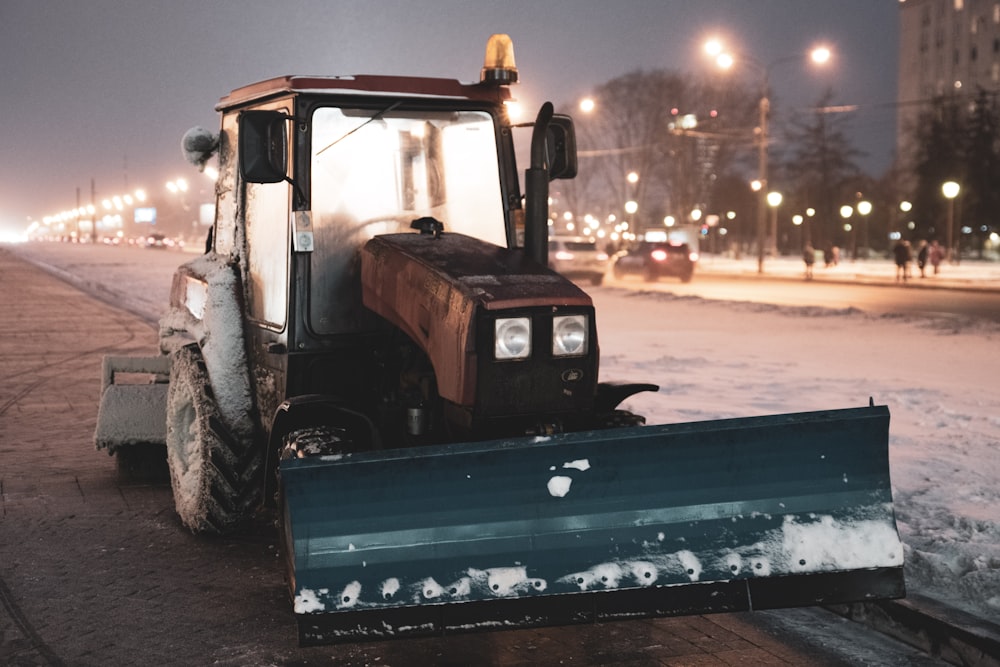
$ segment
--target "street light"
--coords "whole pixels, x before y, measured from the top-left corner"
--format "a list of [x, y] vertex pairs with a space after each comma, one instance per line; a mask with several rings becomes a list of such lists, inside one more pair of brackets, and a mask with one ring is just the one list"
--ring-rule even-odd
[[860, 216], [863, 227], [862, 236], [864, 249], [865, 247], [866, 257], [868, 256], [868, 221], [867, 217], [871, 212], [873, 207], [871, 203], [865, 200], [857, 202], [856, 209]]
[[[849, 221], [854, 211], [853, 207], [849, 205], [842, 205], [839, 210], [841, 216], [844, 220], [843, 230], [851, 234], [850, 238], [852, 246], [854, 245], [854, 240], [853, 227]], [[856, 255], [852, 247], [852, 257]]]
[[948, 200], [947, 239], [947, 248], [946, 252], [948, 260], [952, 261], [953, 246], [954, 215], [954, 201], [960, 192], [960, 185], [954, 181], [948, 181], [942, 184], [942, 193]]
[[777, 230], [777, 208], [781, 205], [783, 198], [780, 192], [772, 191], [767, 193], [766, 198], [766, 202], [771, 208], [770, 228], [768, 244], [776, 256], [777, 242], [776, 244]]
[[802, 226], [804, 222], [804, 216], [800, 214], [795, 214], [792, 218], [792, 222], [795, 227], [799, 230], [799, 234], [800, 246], [804, 251], [806, 245], [804, 241], [804, 234]]
[[[739, 61], [757, 69], [762, 74], [761, 95], [758, 106], [759, 116], [759, 126], [755, 132], [758, 150], [758, 180], [762, 183], [761, 192], [768, 186], [768, 152], [770, 103], [769, 98], [769, 83], [771, 70], [779, 64], [795, 61], [801, 59], [801, 54], [786, 56], [765, 64], [745, 54], [740, 54], [740, 58], [726, 50], [724, 45], [719, 39], [711, 39], [703, 45], [706, 53], [714, 59], [717, 67], [724, 70], [730, 69]], [[765, 199], [761, 198], [758, 205], [757, 241], [758, 245], [758, 272], [763, 274], [765, 226]], [[832, 51], [827, 46], [818, 46], [809, 51], [809, 58], [814, 64], [825, 65], [832, 58]]]
[[890, 219], [889, 238], [894, 240], [900, 238], [902, 234], [901, 231], [895, 230], [893, 222], [896, 218], [899, 218], [900, 227], [904, 226], [902, 223], [903, 219], [912, 209], [912, 203], [906, 200], [902, 200], [898, 205], [898, 209], [901, 214]]
[[[626, 194], [627, 200], [625, 204], [625, 211], [631, 216], [635, 216], [639, 206], [638, 202], [641, 198], [639, 185], [640, 176], [638, 172], [633, 170], [626, 174], [627, 187], [626, 185]], [[637, 222], [634, 218], [632, 222]]]

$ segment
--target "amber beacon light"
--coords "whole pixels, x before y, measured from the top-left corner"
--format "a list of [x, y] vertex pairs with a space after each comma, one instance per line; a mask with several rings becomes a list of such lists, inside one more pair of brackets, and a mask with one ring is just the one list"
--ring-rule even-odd
[[481, 82], [496, 85], [504, 85], [516, 83], [518, 79], [518, 73], [515, 62], [512, 40], [507, 34], [494, 34], [488, 40], [485, 53], [484, 64], [481, 73]]

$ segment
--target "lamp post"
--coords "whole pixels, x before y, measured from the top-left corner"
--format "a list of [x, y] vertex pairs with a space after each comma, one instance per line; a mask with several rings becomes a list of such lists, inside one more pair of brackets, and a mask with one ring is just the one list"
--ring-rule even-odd
[[802, 227], [804, 221], [804, 217], [800, 214], [795, 214], [792, 218], [792, 222], [795, 227], [799, 230], [798, 234], [800, 242], [800, 247], [804, 252], [806, 245], [804, 242], [804, 233]]
[[899, 217], [900, 229], [898, 232], [893, 227], [890, 221], [889, 239], [895, 239], [897, 234], [901, 235], [901, 230], [904, 225], [905, 227], [903, 220], [908, 213], [912, 210], [912, 203], [906, 200], [902, 200], [898, 205], [898, 209], [901, 214]]
[[766, 198], [767, 205], [771, 208], [770, 225], [770, 230], [768, 236], [768, 245], [772, 250], [775, 255], [777, 246], [776, 242], [777, 232], [777, 209], [782, 203], [783, 197], [780, 192], [772, 191], [767, 193]]
[[804, 245], [812, 245], [811, 232], [811, 219], [816, 215], [816, 210], [809, 206], [806, 210], [806, 219], [804, 222], [803, 233]]
[[[758, 273], [764, 273], [765, 239], [765, 222], [767, 203], [763, 195], [768, 185], [768, 151], [770, 104], [769, 97], [770, 71], [777, 65], [798, 60], [802, 56], [799, 54], [783, 57], [766, 64], [744, 54], [740, 54], [739, 61], [757, 69], [761, 74], [761, 96], [758, 104], [759, 124], [755, 131], [755, 137], [758, 153], [758, 179], [761, 184], [758, 208], [757, 242], [758, 248]], [[716, 65], [721, 69], [728, 70], [737, 63], [737, 56], [726, 51], [722, 42], [715, 38], [705, 43], [704, 48], [707, 54], [714, 58]], [[814, 64], [824, 65], [831, 59], [832, 53], [828, 47], [820, 46], [812, 49], [809, 53], [809, 58]], [[772, 237], [771, 252], [775, 251], [776, 237]]]
[[950, 263], [954, 261], [952, 254], [954, 251], [953, 240], [954, 242], [954, 229], [955, 219], [954, 210], [954, 201], [960, 192], [960, 185], [954, 181], [948, 181], [942, 184], [942, 192], [948, 201], [947, 234], [947, 244], [946, 255]]
[[851, 249], [851, 254], [854, 258], [856, 252], [854, 248], [855, 243], [854, 240], [853, 227], [849, 221], [854, 211], [853, 207], [849, 205], [842, 205], [839, 210], [841, 216], [844, 220], [844, 223], [843, 227], [844, 231], [850, 233]]
[[764, 250], [766, 218], [766, 201], [763, 189], [765, 184], [761, 179], [756, 179], [750, 183], [752, 191], [758, 195], [758, 208], [756, 220], [756, 237], [758, 268], [758, 273], [763, 273], [764, 257]]
[[178, 178], [168, 182], [164, 185], [170, 193], [178, 196], [181, 209], [181, 212], [178, 217], [178, 222], [174, 223], [176, 228], [174, 233], [184, 234], [188, 234], [188, 221], [186, 220], [190, 207], [187, 195], [190, 186], [185, 178]]
[[871, 203], [866, 200], [857, 202], [856, 209], [861, 218], [862, 230], [862, 242], [865, 249], [866, 259], [869, 255], [868, 248], [868, 216], [871, 212], [873, 207]]

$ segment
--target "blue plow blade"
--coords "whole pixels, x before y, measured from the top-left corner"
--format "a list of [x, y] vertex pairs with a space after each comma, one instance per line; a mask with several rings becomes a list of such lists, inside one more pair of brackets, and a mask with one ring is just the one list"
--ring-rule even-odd
[[873, 407], [618, 429], [282, 461], [286, 559], [302, 645], [462, 631], [590, 622], [604, 620], [828, 604], [904, 596], [903, 553], [893, 513], [888, 460], [888, 408]]

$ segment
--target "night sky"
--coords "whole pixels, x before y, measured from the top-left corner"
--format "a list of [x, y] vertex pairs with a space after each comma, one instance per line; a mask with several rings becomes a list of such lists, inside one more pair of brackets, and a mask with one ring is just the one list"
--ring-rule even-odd
[[[514, 93], [529, 110], [550, 99], [558, 106], [573, 104], [594, 87], [632, 70], [663, 68], [705, 72], [710, 66], [699, 47], [709, 35], [719, 34], [763, 64], [805, 51], [816, 41], [826, 41], [835, 49], [835, 64], [821, 73], [791, 62], [773, 68], [775, 118], [814, 103], [826, 88], [834, 89], [834, 104], [861, 105], [851, 118], [852, 140], [869, 155], [861, 165], [876, 175], [888, 167], [894, 142], [898, 31], [898, 0], [515, 0], [488, 3], [463, 0], [387, 1], [275, 0], [0, 0], [0, 232], [25, 229], [27, 221], [76, 206], [76, 188], [88, 203], [93, 178], [98, 199], [140, 188], [153, 192], [175, 177], [202, 178], [181, 158], [180, 137], [193, 125], [217, 129], [216, 101], [232, 89], [262, 79], [289, 74], [404, 74], [478, 80], [486, 38], [498, 31], [512, 36], [521, 81]], [[761, 78], [746, 70], [748, 83]]]

